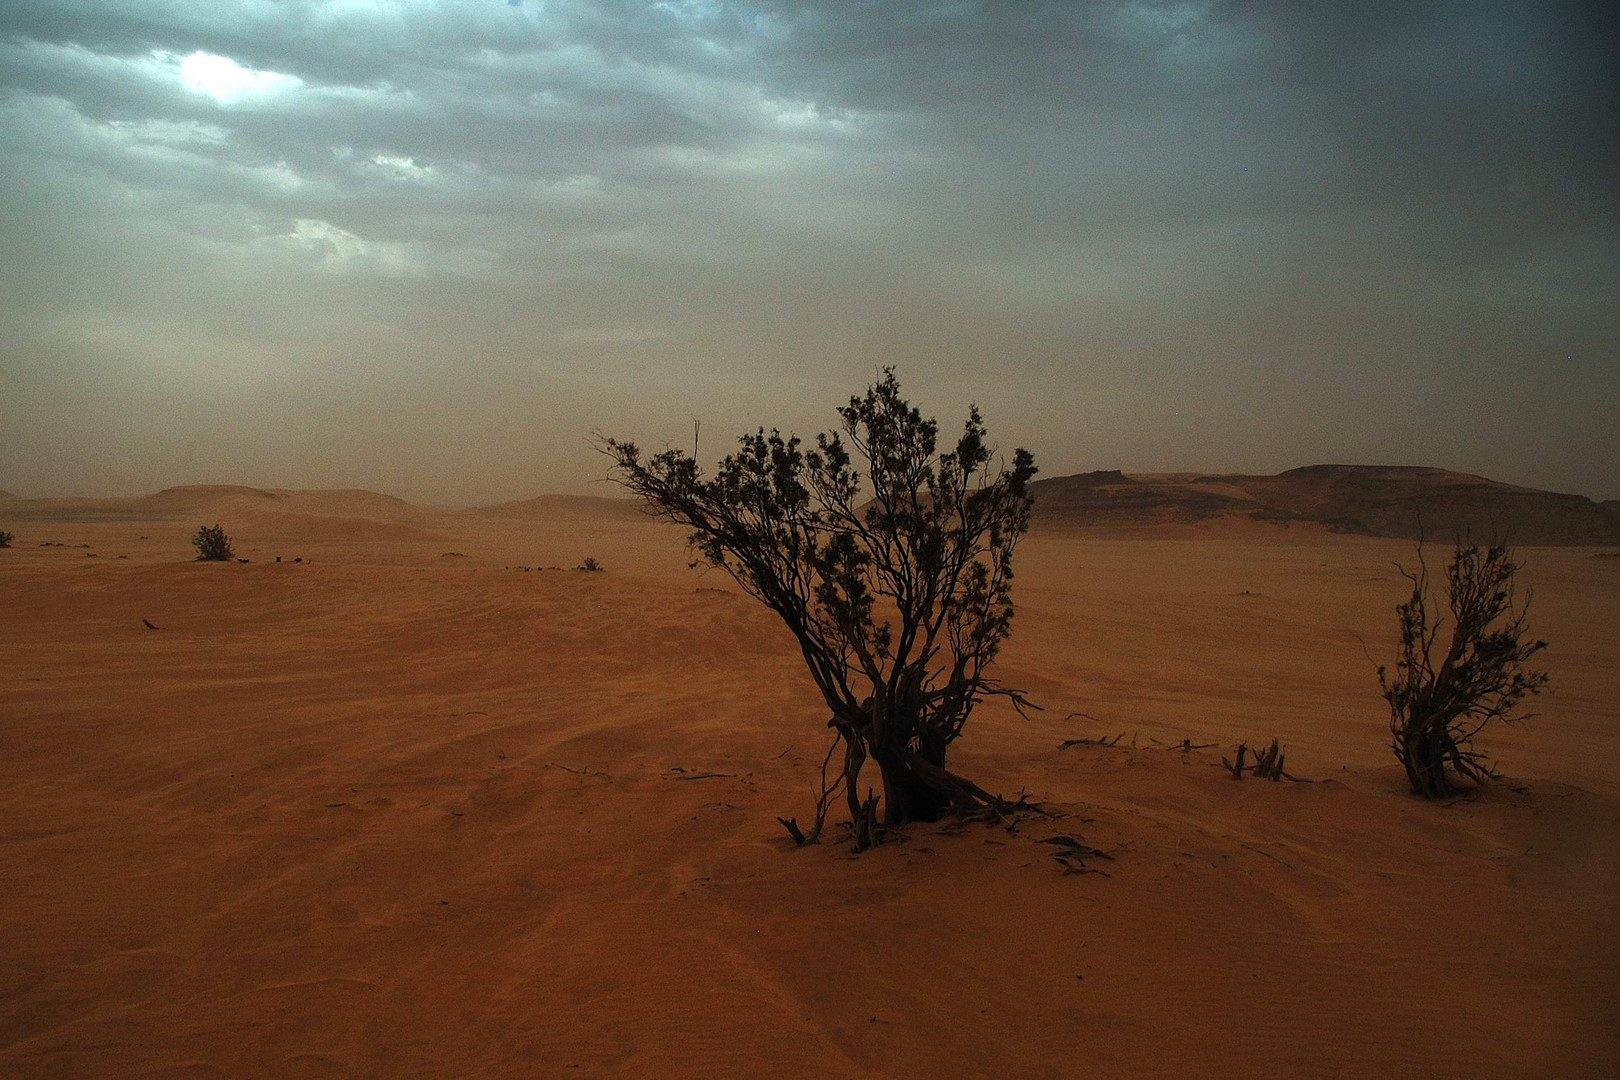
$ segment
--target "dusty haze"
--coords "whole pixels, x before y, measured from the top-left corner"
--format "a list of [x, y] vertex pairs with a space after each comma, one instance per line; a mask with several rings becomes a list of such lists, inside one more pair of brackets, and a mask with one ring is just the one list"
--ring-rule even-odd
[[912, 398], [949, 421], [977, 398], [1003, 444], [1031, 446], [1048, 475], [1102, 468], [1266, 473], [1315, 462], [1429, 464], [1597, 498], [1620, 498], [1612, 403], [1620, 398], [1617, 39], [1606, 5], [1113, 4], [498, 2], [296, 3], [10, 0], [0, 15], [0, 487], [27, 495], [131, 495], [182, 482], [381, 489], [426, 503], [469, 505], [553, 492], [590, 493], [603, 470], [585, 443], [591, 429], [685, 446], [697, 415], [713, 449], [760, 422], [810, 434], [883, 363], [897, 363]]

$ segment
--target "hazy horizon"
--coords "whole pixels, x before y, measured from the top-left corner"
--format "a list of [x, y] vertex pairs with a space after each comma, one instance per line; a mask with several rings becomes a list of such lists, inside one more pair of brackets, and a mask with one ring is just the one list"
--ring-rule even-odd
[[1597, 499], [1620, 499], [1620, 318], [1620, 54], [1607, 8], [1596, 4], [1445, 5], [902, 3], [884, 5], [363, 0], [187, 5], [16, 0], [0, 12], [0, 490], [23, 496], [134, 495], [191, 483], [376, 490], [428, 505], [478, 505], [548, 493], [610, 495], [590, 432], [688, 447], [697, 417], [706, 462], [759, 424], [809, 435], [832, 425], [834, 407], [894, 363], [910, 398], [950, 431], [976, 400], [1001, 447], [1029, 446], [1046, 477], [1087, 471], [1269, 473], [1317, 463], [1429, 465]]
[[[0, 488], [0, 499], [82, 501], [137, 499], [183, 490], [236, 489], [255, 491], [301, 493], [334, 493], [351, 492], [396, 498], [424, 509], [454, 511], [551, 498], [598, 498], [634, 502], [640, 500], [604, 476], [577, 491], [536, 491], [509, 497], [504, 496], [486, 500], [458, 501], [408, 498], [393, 491], [349, 485], [334, 487], [302, 487], [271, 483], [251, 484], [223, 480], [176, 483], [137, 491], [79, 493], [75, 494], [27, 493]], [[1036, 477], [1036, 483], [1092, 472], [1120, 472], [1128, 478], [1151, 480], [1163, 477], [1186, 476], [1242, 479], [1264, 474], [1214, 473], [1203, 470], [1150, 471], [1129, 469], [1100, 469], [1066, 473], [1043, 473]], [[1370, 468], [1427, 468], [1389, 463], [1360, 463]], [[1580, 495], [1599, 503], [1606, 501], [1603, 497], [1581, 492], [1552, 492], [1553, 494]], [[1313, 463], [1331, 468], [1344, 467], [1346, 463]], [[1292, 468], [1309, 468], [1313, 466], [1296, 466]]]

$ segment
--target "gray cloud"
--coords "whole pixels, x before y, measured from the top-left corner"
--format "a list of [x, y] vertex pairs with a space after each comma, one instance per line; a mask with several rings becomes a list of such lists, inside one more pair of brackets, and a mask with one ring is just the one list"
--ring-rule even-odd
[[1321, 459], [1424, 461], [1611, 497], [1620, 490], [1606, 402], [1617, 399], [1620, 139], [1614, 36], [1599, 5], [901, 3], [253, 2], [108, 4], [14, 0], [0, 14], [0, 303], [0, 419], [15, 436], [0, 462], [0, 488], [91, 492], [192, 480], [370, 484], [413, 497], [460, 501], [583, 488], [601, 471], [582, 444], [589, 428], [626, 423], [645, 441], [679, 437], [695, 411], [712, 431], [770, 422], [812, 429], [881, 362], [897, 362], [919, 398], [950, 414], [977, 396], [1004, 439], [1032, 444], [1052, 472], [1094, 467], [1274, 469]]

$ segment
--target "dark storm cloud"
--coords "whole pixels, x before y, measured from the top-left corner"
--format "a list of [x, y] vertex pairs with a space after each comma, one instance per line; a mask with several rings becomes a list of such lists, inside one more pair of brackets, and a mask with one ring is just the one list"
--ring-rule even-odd
[[[464, 494], [419, 478], [459, 468], [481, 496], [576, 484], [595, 466], [522, 430], [517, 402], [570, 434], [610, 420], [679, 427], [694, 409], [737, 427], [774, 402], [807, 426], [877, 363], [895, 360], [954, 411], [960, 391], [1000, 405], [1010, 431], [1059, 466], [1276, 468], [1320, 457], [1422, 459], [1612, 495], [1617, 462], [1592, 401], [1615, 389], [1616, 190], [1620, 188], [1614, 32], [1597, 5], [870, 3], [155, 2], [92, 5], [15, 0], [0, 12], [0, 235], [14, 256], [0, 272], [7, 418], [33, 435], [34, 456], [0, 464], [0, 486], [96, 488], [111, 456], [136, 486], [234, 467], [271, 482], [364, 481], [449, 499]], [[1497, 419], [1501, 400], [1560, 429], [1559, 439], [1491, 445], [1466, 425], [1420, 427], [1450, 392]], [[245, 418], [279, 409], [293, 442], [267, 436], [257, 459], [203, 431], [177, 433], [155, 401]], [[117, 402], [141, 402], [96, 452], [67, 450], [58, 432], [118, 413]], [[422, 401], [439, 402], [457, 440], [421, 442]], [[525, 476], [524, 454], [555, 471]]]

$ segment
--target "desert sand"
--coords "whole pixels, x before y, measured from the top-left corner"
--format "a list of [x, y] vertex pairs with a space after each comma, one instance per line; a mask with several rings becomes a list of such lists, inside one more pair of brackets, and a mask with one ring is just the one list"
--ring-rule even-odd
[[[817, 848], [794, 849], [776, 816], [806, 816], [826, 740], [825, 716], [789, 634], [720, 575], [692, 570], [680, 532], [613, 500], [547, 498], [475, 511], [434, 511], [370, 493], [191, 488], [131, 500], [5, 501], [0, 522], [18, 537], [0, 556], [0, 1077], [63, 1077], [1616, 1077], [1620, 1065], [1620, 561], [1591, 546], [1522, 548], [1553, 687], [1533, 719], [1485, 736], [1507, 778], [1469, 801], [1434, 806], [1412, 800], [1390, 752], [1372, 660], [1390, 657], [1409, 542], [1334, 534], [1315, 526], [1219, 521], [1114, 531], [1043, 523], [1020, 548], [1019, 613], [999, 673], [1047, 709], [1029, 720], [987, 703], [952, 753], [959, 769], [1004, 795], [1024, 790], [1064, 817], [1004, 828], [911, 826], [902, 839], [852, 857], [839, 829]], [[1218, 764], [1237, 742], [1283, 741], [1290, 771], [1315, 783], [1235, 782]], [[1065, 875], [1042, 838], [1072, 832], [1115, 856], [1101, 874]], [[192, 563], [191, 533], [218, 520], [249, 564]], [[1119, 736], [1118, 745], [1057, 748], [1066, 739]], [[568, 570], [591, 555], [606, 573]]]

